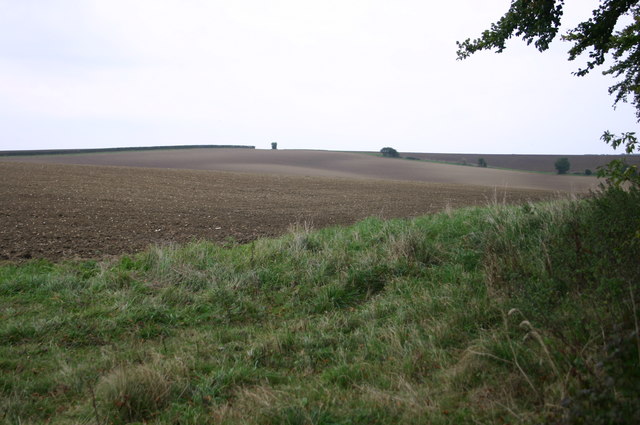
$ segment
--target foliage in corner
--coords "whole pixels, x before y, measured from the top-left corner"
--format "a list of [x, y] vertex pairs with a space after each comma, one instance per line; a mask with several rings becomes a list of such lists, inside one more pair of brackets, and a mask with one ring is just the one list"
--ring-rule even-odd
[[[616, 96], [614, 105], [621, 101], [631, 103], [636, 109], [636, 117], [640, 122], [640, 8], [638, 0], [605, 0], [592, 12], [592, 17], [582, 22], [562, 36], [564, 40], [574, 42], [569, 52], [569, 60], [574, 60], [587, 51], [589, 57], [586, 66], [578, 70], [575, 75], [584, 76], [597, 66], [604, 65], [606, 54], [611, 53], [612, 66], [603, 73], [621, 79], [609, 88], [609, 93]], [[533, 43], [539, 51], [546, 51], [559, 32], [565, 0], [512, 0], [509, 10], [477, 39], [458, 42], [458, 59], [465, 59], [478, 51], [495, 49], [498, 54], [505, 50], [507, 40], [514, 36], [521, 38], [528, 44]], [[630, 18], [631, 22], [619, 31], [615, 31], [617, 24], [624, 18]]]

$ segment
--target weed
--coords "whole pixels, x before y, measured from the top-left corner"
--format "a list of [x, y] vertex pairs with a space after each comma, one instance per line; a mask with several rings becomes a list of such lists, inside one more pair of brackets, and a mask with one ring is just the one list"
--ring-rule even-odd
[[152, 363], [120, 366], [101, 378], [98, 383], [95, 391], [98, 404], [102, 407], [105, 417], [113, 420], [117, 420], [127, 423], [151, 418], [168, 405], [171, 399], [172, 393], [177, 390], [177, 366], [156, 360]]

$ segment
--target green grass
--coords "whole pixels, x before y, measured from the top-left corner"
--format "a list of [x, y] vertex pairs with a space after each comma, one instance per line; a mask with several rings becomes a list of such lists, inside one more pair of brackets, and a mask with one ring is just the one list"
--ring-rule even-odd
[[351, 227], [313, 230], [297, 225], [283, 238], [259, 240], [251, 244], [221, 246], [206, 242], [150, 248], [142, 253], [113, 260], [52, 264], [43, 260], [0, 266], [0, 422], [10, 424], [145, 423], [164, 424], [373, 424], [582, 423], [631, 423], [637, 418], [640, 381], [636, 307], [638, 302], [640, 197], [637, 192], [612, 191], [590, 200], [466, 209], [408, 220], [367, 219]]

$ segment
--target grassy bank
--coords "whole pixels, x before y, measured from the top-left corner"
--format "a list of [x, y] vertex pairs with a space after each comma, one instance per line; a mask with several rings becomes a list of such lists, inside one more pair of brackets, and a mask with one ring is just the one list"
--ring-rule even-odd
[[616, 191], [592, 200], [466, 209], [408, 220], [367, 219], [353, 226], [312, 231], [299, 225], [283, 238], [242, 245], [221, 246], [199, 241], [185, 246], [154, 247], [139, 255], [110, 261], [55, 264], [37, 261], [0, 267], [0, 421], [4, 423], [81, 423], [92, 424], [140, 422], [164, 424], [250, 423], [269, 424], [404, 424], [609, 423], [630, 423], [639, 416], [640, 375], [637, 328], [640, 194]]

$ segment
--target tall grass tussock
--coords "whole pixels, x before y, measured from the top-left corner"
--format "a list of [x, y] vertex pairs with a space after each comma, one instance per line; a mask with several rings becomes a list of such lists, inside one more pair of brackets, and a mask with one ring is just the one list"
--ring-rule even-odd
[[313, 229], [304, 225], [294, 226], [286, 236], [241, 245], [195, 242], [182, 246], [154, 246], [142, 253], [113, 260], [59, 263], [40, 261], [0, 265], [0, 424], [114, 424], [137, 423], [170, 424], [529, 424], [640, 424], [640, 342], [638, 330], [640, 235], [640, 193], [636, 190], [608, 189], [590, 199], [464, 209], [407, 220], [367, 219], [348, 228]]

